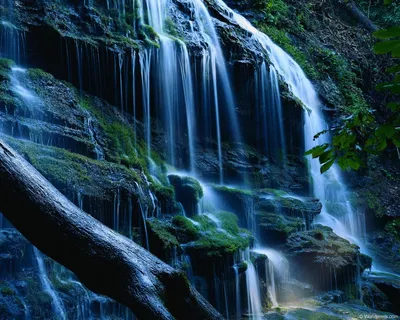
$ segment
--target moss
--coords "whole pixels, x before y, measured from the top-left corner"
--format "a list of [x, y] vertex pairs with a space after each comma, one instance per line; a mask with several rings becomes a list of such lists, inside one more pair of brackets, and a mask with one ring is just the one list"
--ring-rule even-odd
[[237, 218], [234, 214], [226, 212], [221, 212], [213, 214], [213, 219], [206, 215], [201, 215], [194, 218], [199, 224], [199, 227], [202, 232], [200, 234], [200, 238], [196, 241], [192, 242], [189, 247], [191, 251], [199, 252], [208, 257], [221, 257], [226, 255], [230, 255], [236, 252], [240, 249], [244, 249], [250, 246], [252, 240], [252, 236], [248, 230], [240, 229], [237, 225]]
[[[18, 140], [7, 137], [7, 142], [18, 151], [42, 174], [51, 182], [59, 188], [63, 189], [67, 186], [71, 186], [77, 190], [84, 190], [89, 194], [96, 194], [104, 188], [115, 188], [117, 184], [121, 184], [125, 181], [135, 181], [142, 184], [141, 176], [136, 171], [127, 169], [126, 167], [103, 161], [94, 160], [78, 154], [72, 153], [64, 149], [53, 147], [39, 145], [28, 141]], [[105, 178], [111, 176], [112, 180]]]
[[192, 221], [187, 218], [183, 216], [174, 216], [172, 220], [173, 225], [177, 227], [178, 228], [180, 233], [184, 233], [190, 240], [194, 240], [198, 238], [200, 230], [198, 226], [195, 225]]
[[37, 319], [54, 319], [53, 315], [52, 300], [51, 296], [47, 292], [43, 291], [40, 283], [34, 278], [27, 278], [26, 281], [28, 283], [27, 288], [26, 298], [26, 302], [30, 307], [31, 314], [32, 318]]
[[54, 77], [50, 74], [40, 69], [36, 69], [38, 68], [34, 69], [28, 69], [28, 74], [33, 80], [40, 79], [54, 79]]
[[3, 58], [0, 58], [0, 81], [4, 80], [8, 80], [11, 68], [14, 64], [14, 63], [12, 60]]
[[164, 27], [167, 33], [167, 34], [171, 35], [171, 36], [176, 38], [180, 38], [180, 36], [177, 30], [176, 26], [174, 22], [171, 18], [167, 17], [164, 22]]
[[370, 209], [374, 212], [377, 217], [383, 217], [385, 210], [379, 198], [369, 190], [368, 189], [365, 193], [364, 197], [367, 201], [367, 205], [369, 209]]
[[261, 189], [259, 193], [262, 194], [262, 193], [266, 193], [274, 195], [278, 197], [288, 196], [288, 193], [282, 190], [277, 189], [263, 188], [265, 189]]
[[238, 269], [239, 273], [242, 273], [246, 271], [248, 267], [248, 265], [246, 261], [241, 261], [238, 266]]
[[12, 296], [16, 295], [16, 292], [10, 287], [6, 285], [4, 285], [2, 284], [0, 288], [0, 293], [4, 296]]
[[235, 195], [235, 194], [240, 195], [253, 196], [254, 194], [254, 192], [250, 190], [235, 188], [233, 188], [225, 186], [215, 185], [210, 186], [215, 190], [224, 192]]
[[170, 232], [168, 224], [167, 224], [162, 221], [155, 219], [151, 219], [146, 222], [150, 231], [155, 239], [159, 245], [161, 245], [163, 249], [171, 249], [174, 247], [178, 247], [179, 243], [176, 237]]
[[80, 106], [89, 111], [96, 119], [102, 130], [106, 136], [106, 147], [108, 159], [110, 161], [123, 164], [133, 168], [140, 169], [147, 173], [148, 163], [146, 147], [143, 142], [139, 140], [135, 142], [135, 133], [131, 125], [123, 122], [114, 115], [110, 115], [96, 107], [93, 101], [88, 97], [85, 99], [81, 99]]
[[313, 47], [311, 50], [311, 54], [313, 58], [315, 67], [317, 69], [318, 73], [317, 79], [324, 79], [328, 75], [334, 80], [338, 87], [344, 98], [345, 106], [342, 106], [347, 112], [352, 113], [358, 111], [366, 110], [368, 106], [361, 89], [358, 86], [361, 81], [352, 69], [352, 67], [342, 56], [327, 48]]
[[305, 227], [304, 223], [302, 218], [298, 217], [286, 217], [275, 213], [265, 212], [260, 212], [260, 211], [256, 214], [260, 216], [260, 224], [259, 224], [261, 228], [270, 232], [272, 231], [282, 233], [283, 233], [286, 239], [290, 234], [304, 229]]

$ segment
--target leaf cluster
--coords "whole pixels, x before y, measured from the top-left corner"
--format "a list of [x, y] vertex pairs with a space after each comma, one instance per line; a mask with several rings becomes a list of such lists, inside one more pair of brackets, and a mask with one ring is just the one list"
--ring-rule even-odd
[[[319, 145], [305, 153], [319, 159], [321, 166], [320, 172], [325, 173], [336, 161], [343, 170], [357, 170], [361, 167], [365, 167], [367, 158], [369, 154], [379, 155], [384, 151], [395, 151], [400, 155], [398, 148], [400, 147], [400, 100], [397, 98], [400, 93], [400, 63], [395, 63], [385, 71], [392, 78], [391, 81], [379, 84], [376, 88], [377, 91], [388, 93], [388, 95], [395, 97], [393, 101], [389, 102], [383, 116], [377, 117], [376, 110], [367, 108], [359, 110], [342, 120], [340, 125], [329, 129], [319, 133], [314, 137], [316, 141], [322, 134], [331, 133], [333, 137], [332, 142]], [[375, 54], [383, 54], [390, 55], [396, 62], [400, 57], [400, 27], [397, 26], [375, 32], [375, 37], [381, 40], [374, 47]]]

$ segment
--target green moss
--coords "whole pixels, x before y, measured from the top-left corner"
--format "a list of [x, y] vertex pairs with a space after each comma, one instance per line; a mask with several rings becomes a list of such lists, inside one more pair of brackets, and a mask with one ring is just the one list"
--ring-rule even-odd
[[250, 246], [250, 242], [252, 241], [252, 235], [248, 230], [240, 229], [237, 224], [237, 218], [234, 214], [226, 212], [221, 212], [213, 214], [213, 219], [206, 215], [201, 215], [194, 218], [199, 224], [199, 227], [201, 231], [199, 239], [190, 244], [190, 250], [197, 251], [209, 257], [221, 257], [225, 255], [230, 255], [236, 252], [240, 249], [244, 249]]
[[288, 196], [288, 193], [282, 190], [277, 189], [263, 188], [265, 189], [261, 189], [259, 193], [262, 194], [262, 193], [266, 193], [274, 195], [278, 197]]
[[173, 225], [177, 227], [178, 228], [180, 233], [184, 233], [189, 239], [194, 240], [198, 238], [199, 237], [200, 229], [199, 227], [195, 225], [192, 221], [187, 218], [183, 216], [174, 216], [172, 220]]
[[338, 87], [344, 98], [345, 105], [341, 106], [346, 112], [351, 113], [366, 110], [368, 106], [361, 89], [359, 88], [360, 80], [356, 74], [352, 69], [352, 66], [340, 55], [331, 50], [325, 48], [313, 47], [311, 51], [311, 54], [313, 58], [315, 67], [317, 69], [318, 75], [317, 79], [324, 79], [328, 75], [334, 80]]
[[8, 80], [11, 68], [14, 64], [14, 63], [12, 60], [3, 58], [0, 58], [0, 81], [4, 80]]
[[0, 293], [4, 296], [12, 296], [16, 295], [16, 292], [10, 287], [6, 285], [1, 285], [0, 289]]
[[172, 37], [179, 38], [180, 36], [177, 30], [176, 26], [174, 22], [171, 18], [169, 18], [169, 17], [165, 19], [164, 24], [165, 29], [167, 33], [168, 34], [172, 36]]
[[101, 183], [106, 187], [115, 187], [116, 183], [121, 183], [121, 181], [108, 181], [105, 177], [119, 175], [124, 180], [136, 181], [142, 184], [142, 179], [136, 171], [127, 169], [126, 167], [102, 161], [94, 160], [78, 154], [72, 153], [64, 149], [53, 147], [39, 145], [28, 141], [18, 140], [7, 137], [7, 142], [18, 151], [42, 174], [51, 182], [57, 186], [63, 188], [66, 186], [71, 186], [77, 189], [84, 189], [91, 193], [96, 191], [99, 186], [96, 179], [100, 177]]
[[162, 245], [163, 250], [164, 249], [170, 249], [174, 247], [178, 247], [179, 243], [177, 239], [170, 231], [168, 226], [169, 225], [164, 222], [156, 219], [150, 219], [152, 220], [147, 220], [147, 224], [149, 229], [152, 233], [154, 238], [157, 240], [158, 244]]
[[40, 69], [28, 69], [28, 74], [33, 80], [38, 79], [54, 79], [54, 77], [50, 74]]
[[254, 192], [250, 190], [234, 188], [229, 187], [225, 186], [215, 185], [210, 186], [215, 190], [218, 191], [220, 191], [232, 194], [243, 195], [250, 196], [254, 196]]
[[131, 125], [123, 122], [119, 119], [102, 111], [95, 107], [93, 102], [88, 98], [81, 100], [80, 105], [91, 113], [96, 119], [102, 130], [106, 136], [106, 147], [108, 159], [110, 161], [123, 164], [133, 168], [141, 169], [147, 173], [148, 163], [146, 147], [142, 141], [137, 140], [135, 149], [135, 133]]
[[240, 273], [245, 272], [247, 270], [248, 266], [247, 262], [245, 261], [241, 261], [238, 266], [238, 269]]
[[291, 234], [298, 231], [303, 230], [305, 226], [302, 218], [298, 217], [286, 217], [275, 213], [267, 212], [260, 212], [260, 211], [256, 214], [260, 216], [260, 227], [264, 229], [268, 232], [273, 231], [285, 234], [287, 238]]

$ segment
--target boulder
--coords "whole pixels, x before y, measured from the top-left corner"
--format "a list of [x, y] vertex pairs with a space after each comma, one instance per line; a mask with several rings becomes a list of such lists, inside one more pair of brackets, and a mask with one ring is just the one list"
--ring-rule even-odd
[[291, 270], [290, 271], [291, 276], [311, 284], [318, 290], [346, 289], [348, 296], [358, 296], [357, 289], [352, 286], [361, 272], [365, 269], [371, 267], [371, 258], [360, 254], [358, 246], [352, 244], [348, 241], [336, 235], [331, 228], [320, 225], [316, 225], [313, 230], [297, 232], [290, 235], [286, 243], [283, 247], [284, 252], [290, 261]]
[[195, 215], [198, 210], [198, 206], [199, 202], [203, 196], [203, 190], [201, 185], [196, 179], [187, 176], [169, 175], [168, 177], [170, 184], [174, 187], [175, 191], [175, 200], [181, 203], [184, 209], [186, 214], [191, 217]]

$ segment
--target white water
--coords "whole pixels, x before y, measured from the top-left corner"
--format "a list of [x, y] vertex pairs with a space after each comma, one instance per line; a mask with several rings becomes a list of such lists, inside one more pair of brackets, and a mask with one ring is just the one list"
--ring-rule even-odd
[[259, 286], [259, 282], [258, 275], [250, 257], [250, 250], [248, 249], [241, 253], [241, 260], [247, 263], [246, 275], [247, 293], [248, 306], [249, 310], [248, 311], [250, 319], [255, 320], [262, 320], [262, 313], [261, 298]]
[[52, 305], [54, 310], [54, 314], [58, 316], [60, 318], [64, 320], [67, 319], [65, 313], [63, 304], [57, 293], [53, 288], [47, 276], [46, 269], [40, 251], [35, 248], [34, 247], [34, 252], [37, 260], [40, 280], [41, 280], [43, 288], [43, 290], [47, 292], [50, 296], [52, 300]]
[[[256, 29], [243, 17], [232, 10], [221, 0], [216, 0], [219, 6], [243, 28], [252, 34], [254, 38], [261, 44], [266, 51], [274, 67], [288, 85], [295, 96], [301, 100], [307, 112], [306, 112], [304, 133], [305, 137], [305, 149], [308, 150], [315, 146], [323, 143], [329, 141], [329, 136], [325, 135], [321, 135], [315, 142], [313, 139], [314, 135], [326, 129], [327, 125], [321, 112], [321, 103], [315, 90], [312, 84], [307, 78], [300, 66], [284, 51], [280, 47], [273, 43], [269, 37]], [[366, 253], [366, 249], [363, 245], [364, 229], [362, 216], [353, 210], [348, 200], [349, 198], [346, 187], [342, 180], [339, 167], [333, 166], [326, 174], [320, 174], [320, 166], [319, 161], [310, 159], [310, 174], [313, 180], [313, 195], [320, 200], [323, 205], [323, 210], [317, 221], [329, 226], [340, 236], [360, 246], [362, 252]], [[330, 204], [336, 204], [342, 206], [346, 212], [345, 216], [340, 218], [335, 217], [335, 212], [329, 210]]]
[[283, 254], [278, 251], [272, 249], [266, 248], [258, 247], [252, 250], [259, 254], [267, 255], [268, 259], [266, 269], [268, 275], [267, 279], [270, 281], [269, 286], [269, 292], [271, 300], [273, 307], [278, 307], [277, 290], [276, 285], [277, 279], [280, 282], [284, 282], [288, 281], [289, 277], [289, 262]]
[[259, 108], [257, 116], [259, 122], [257, 135], [258, 137], [260, 151], [275, 157], [280, 161], [285, 162], [286, 156], [286, 140], [285, 136], [280, 93], [276, 69], [272, 66], [268, 69], [266, 64], [264, 61], [256, 72], [256, 93], [258, 96], [258, 100]]

